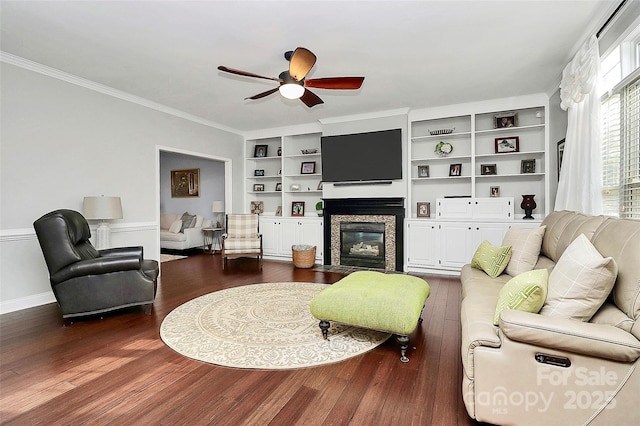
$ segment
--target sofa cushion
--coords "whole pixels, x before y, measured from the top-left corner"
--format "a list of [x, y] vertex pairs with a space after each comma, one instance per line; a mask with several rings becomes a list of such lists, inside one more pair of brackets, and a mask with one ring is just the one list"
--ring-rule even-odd
[[511, 246], [494, 246], [489, 242], [485, 240], [478, 247], [471, 261], [471, 266], [475, 268], [483, 270], [486, 274], [493, 278], [495, 278], [503, 272], [507, 265], [511, 256]]
[[546, 228], [544, 225], [534, 229], [523, 229], [512, 227], [507, 231], [503, 240], [503, 245], [510, 245], [512, 248], [511, 258], [506, 268], [506, 272], [513, 277], [528, 271], [533, 270], [539, 257], [543, 237]]
[[583, 234], [590, 240], [595, 231], [605, 219], [603, 216], [589, 216], [581, 213], [569, 211], [560, 211], [558, 212], [553, 212], [544, 219], [542, 225], [547, 227], [542, 243], [541, 253], [555, 262], [557, 262], [565, 250], [578, 235]]
[[[618, 276], [612, 294], [615, 305], [630, 318], [637, 321], [640, 317], [640, 255], [640, 221], [636, 220], [608, 218], [597, 230], [592, 237], [593, 246], [604, 256], [610, 256], [614, 258], [618, 267]], [[640, 332], [640, 328], [636, 327], [635, 331]], [[640, 333], [634, 335], [640, 339]]]
[[518, 310], [534, 313], [538, 313], [542, 307], [546, 299], [549, 274], [546, 268], [522, 273], [508, 281], [500, 290], [494, 316], [494, 325], [498, 325], [500, 317], [500, 313], [505, 309]]
[[180, 218], [179, 215], [173, 214], [161, 214], [160, 217], [160, 229], [168, 230], [169, 229], [171, 225], [175, 220]]
[[182, 228], [183, 223], [181, 219], [177, 219], [171, 224], [168, 230], [171, 233], [180, 233]]
[[548, 316], [573, 319], [588, 322], [605, 301], [611, 291], [617, 275], [617, 264], [611, 257], [603, 257], [584, 234], [580, 234], [564, 252], [549, 277], [548, 294], [546, 302], [540, 313]]
[[187, 240], [187, 236], [183, 233], [177, 232], [179, 233], [175, 233], [165, 230], [161, 230], [160, 234], [160, 238], [161, 242], [163, 241], [178, 242], [182, 242]]

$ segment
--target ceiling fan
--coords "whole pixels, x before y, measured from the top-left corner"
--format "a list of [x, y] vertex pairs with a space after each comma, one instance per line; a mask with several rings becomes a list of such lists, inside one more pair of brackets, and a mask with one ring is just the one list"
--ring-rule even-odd
[[306, 80], [305, 78], [316, 62], [316, 56], [306, 48], [299, 47], [292, 51], [285, 52], [284, 57], [289, 63], [289, 70], [281, 72], [278, 78], [263, 76], [256, 74], [223, 66], [217, 67], [220, 71], [243, 76], [258, 78], [276, 81], [280, 83], [279, 87], [274, 88], [247, 98], [253, 100], [259, 99], [265, 97], [278, 91], [285, 97], [289, 99], [300, 99], [306, 106], [310, 108], [316, 105], [324, 103], [318, 96], [306, 88], [332, 89], [335, 90], [355, 90], [361, 87], [364, 77], [333, 77], [312, 79]]

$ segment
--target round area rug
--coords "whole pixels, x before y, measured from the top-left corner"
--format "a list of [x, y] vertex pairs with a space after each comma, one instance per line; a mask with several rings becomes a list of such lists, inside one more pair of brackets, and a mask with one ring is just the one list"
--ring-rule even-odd
[[165, 344], [182, 355], [205, 362], [229, 367], [261, 369], [292, 369], [334, 363], [369, 351], [389, 338], [391, 334], [333, 323], [329, 331], [329, 340], [323, 340], [318, 320], [310, 314], [310, 301], [329, 284], [288, 282], [247, 285], [214, 292], [189, 301], [169, 313], [161, 324], [160, 335]]

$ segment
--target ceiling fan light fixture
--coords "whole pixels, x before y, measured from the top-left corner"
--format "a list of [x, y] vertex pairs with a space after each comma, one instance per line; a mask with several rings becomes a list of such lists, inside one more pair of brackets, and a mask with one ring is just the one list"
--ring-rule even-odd
[[295, 83], [288, 83], [280, 85], [279, 90], [281, 95], [288, 99], [299, 99], [303, 95], [305, 90], [304, 87], [299, 84]]

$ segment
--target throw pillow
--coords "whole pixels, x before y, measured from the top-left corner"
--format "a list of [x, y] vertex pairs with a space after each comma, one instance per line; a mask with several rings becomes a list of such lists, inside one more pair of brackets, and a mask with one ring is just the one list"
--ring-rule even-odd
[[180, 233], [182, 228], [183, 223], [182, 220], [178, 219], [171, 224], [169, 228], [169, 232], [174, 233]]
[[549, 274], [547, 269], [539, 269], [523, 273], [509, 280], [502, 288], [499, 293], [498, 300], [494, 316], [494, 325], [498, 325], [501, 312], [505, 309], [517, 310], [534, 313], [538, 313], [544, 304], [547, 294], [548, 282]]
[[548, 316], [574, 319], [588, 322], [604, 302], [612, 290], [617, 274], [617, 265], [612, 257], [603, 257], [584, 234], [580, 234], [567, 248], [561, 256], [550, 275], [547, 300], [540, 313]]
[[494, 246], [487, 241], [483, 241], [475, 252], [471, 262], [471, 266], [478, 269], [481, 269], [491, 277], [494, 278], [501, 274], [509, 262], [511, 255], [511, 246]]
[[185, 231], [183, 230], [189, 228], [193, 228], [197, 219], [196, 215], [191, 215], [187, 212], [186, 212], [182, 215], [181, 219], [183, 223], [183, 225], [180, 232], [181, 232]]
[[523, 229], [512, 227], [507, 231], [503, 240], [503, 245], [510, 245], [512, 248], [511, 258], [506, 268], [506, 272], [510, 275], [514, 277], [522, 273], [533, 270], [537, 262], [540, 252], [542, 241], [546, 226], [542, 226], [535, 229]]

